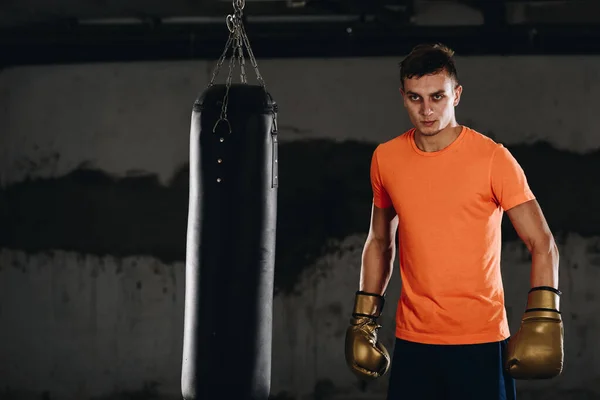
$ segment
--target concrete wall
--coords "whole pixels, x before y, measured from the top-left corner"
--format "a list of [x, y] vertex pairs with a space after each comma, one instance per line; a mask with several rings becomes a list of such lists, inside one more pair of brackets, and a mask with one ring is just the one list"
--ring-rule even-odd
[[[192, 102], [207, 84], [213, 63], [177, 62], [24, 67], [0, 71], [0, 352], [0, 392], [7, 398], [85, 399], [178, 397], [181, 361], [189, 122]], [[382, 398], [387, 382], [360, 388], [346, 369], [343, 356], [343, 337], [358, 281], [360, 256], [369, 220], [371, 197], [367, 169], [374, 146], [410, 128], [398, 95], [397, 58], [312, 60], [259, 60], [260, 70], [280, 107], [280, 180], [272, 393], [282, 399]], [[596, 90], [600, 59], [595, 57], [458, 57], [459, 72], [465, 89], [458, 111], [458, 120], [507, 145], [525, 169], [560, 245], [562, 303], [566, 332], [565, 373], [559, 378], [547, 382], [518, 383], [522, 398], [598, 398], [600, 394], [600, 307], [595, 289], [600, 275], [600, 215], [597, 210], [600, 135], [596, 126]], [[504, 225], [503, 271], [511, 330], [517, 329], [529, 284], [529, 257], [509, 224]], [[383, 317], [382, 340], [391, 347], [393, 340], [393, 305]], [[398, 297], [400, 284], [396, 270], [389, 292], [389, 305]], [[321, 200], [333, 198], [344, 199], [335, 204]]]

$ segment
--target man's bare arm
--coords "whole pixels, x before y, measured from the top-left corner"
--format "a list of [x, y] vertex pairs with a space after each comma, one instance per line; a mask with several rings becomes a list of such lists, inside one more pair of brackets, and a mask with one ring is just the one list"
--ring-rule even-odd
[[531, 277], [531, 287], [547, 286], [558, 289], [559, 273], [559, 252], [550, 229], [539, 205], [536, 200], [531, 200], [506, 211], [517, 233], [526, 245], [532, 256]]
[[373, 205], [369, 233], [363, 251], [359, 290], [380, 295], [384, 294], [392, 274], [393, 268], [393, 263], [396, 251], [395, 246], [395, 236], [398, 225], [398, 217], [393, 207], [382, 209]]

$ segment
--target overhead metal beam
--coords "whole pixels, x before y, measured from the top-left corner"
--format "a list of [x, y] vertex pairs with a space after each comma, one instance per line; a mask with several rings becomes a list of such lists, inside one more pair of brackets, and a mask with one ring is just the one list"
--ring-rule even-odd
[[[406, 53], [416, 44], [423, 42], [442, 41], [455, 49], [458, 55], [574, 54], [600, 54], [600, 28], [596, 26], [503, 26], [494, 28], [473, 26], [465, 27], [399, 27], [395, 29], [382, 29], [378, 24], [338, 22], [320, 23], [286, 23], [248, 24], [247, 30], [256, 58], [398, 56]], [[228, 32], [223, 24], [206, 24], [199, 26], [178, 25], [151, 27], [138, 26], [82, 27], [52, 31], [36, 30], [17, 30], [0, 32], [0, 63], [3, 67], [12, 65], [157, 60], [217, 59], [223, 49]]]
[[[105, 0], [98, 2], [87, 0], [78, 1], [72, 0], [57, 0], [50, 2], [38, 0], [21, 0], [0, 8], [0, 26], [9, 27], [29, 26], [33, 24], [61, 24], [65, 21], [73, 21], [121, 18], [136, 18], [150, 20], [178, 17], [208, 17], [223, 18], [233, 11], [232, 0], [172, 0], [168, 2], [161, 0], [132, 0], [124, 2], [119, 0]], [[259, 16], [345, 14], [349, 12], [359, 14], [369, 14], [375, 16], [378, 21], [387, 25], [403, 24], [413, 13], [415, 3], [426, 3], [433, 4], [447, 0], [264, 0], [246, 0], [245, 15]], [[482, 10], [519, 5], [536, 6], [536, 9], [549, 9], [564, 9], [571, 22], [576, 22], [574, 10], [581, 10], [581, 19], [589, 22], [592, 14], [598, 14], [600, 1], [596, 0], [453, 0]], [[493, 11], [488, 11], [487, 20], [498, 22]], [[540, 11], [539, 15], [545, 14]]]
[[[27, 7], [27, 1], [20, 2], [10, 9], [0, 10], [0, 26], [12, 28], [42, 25], [48, 26], [61, 24], [66, 20], [74, 21], [105, 20], [132, 18], [150, 20], [177, 17], [213, 17], [224, 18], [234, 11], [232, 1], [220, 1], [214, 0], [192, 1], [172, 0], [168, 2], [162, 1], [141, 1], [137, 0], [114, 4], [110, 0], [108, 5], [95, 6], [94, 4], [82, 2], [77, 6], [61, 7], [60, 3], [54, 2], [46, 4], [42, 3], [35, 7]], [[243, 13], [250, 15], [271, 16], [280, 15], [305, 15], [329, 13], [311, 5], [320, 3], [320, 0], [308, 0], [305, 7], [293, 7], [285, 0], [247, 0]]]

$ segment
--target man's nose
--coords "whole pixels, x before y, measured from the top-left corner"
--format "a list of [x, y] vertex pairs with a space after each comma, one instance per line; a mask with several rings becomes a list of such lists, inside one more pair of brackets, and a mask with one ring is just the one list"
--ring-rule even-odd
[[422, 115], [427, 116], [432, 114], [433, 112], [432, 108], [430, 104], [430, 103], [425, 101], [425, 102], [422, 103], [420, 112], [421, 112]]

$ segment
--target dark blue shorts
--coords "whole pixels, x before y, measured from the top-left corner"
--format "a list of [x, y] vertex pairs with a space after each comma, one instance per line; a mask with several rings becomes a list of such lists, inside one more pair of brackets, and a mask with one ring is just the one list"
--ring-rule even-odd
[[435, 345], [414, 343], [396, 338], [389, 377], [388, 400], [516, 400], [515, 380], [505, 372], [503, 367], [508, 339], [498, 342], [467, 345]]

